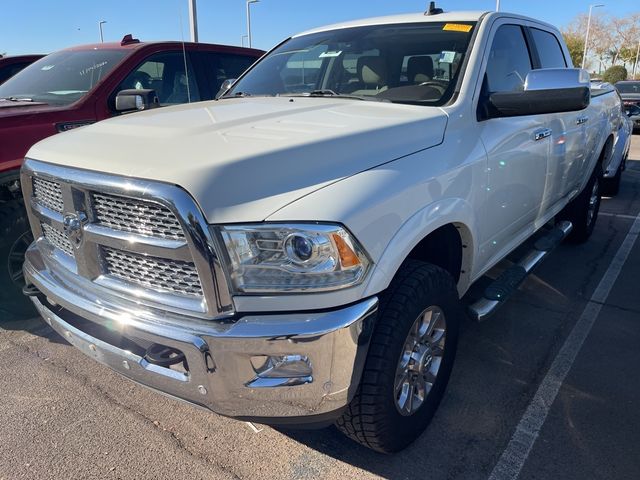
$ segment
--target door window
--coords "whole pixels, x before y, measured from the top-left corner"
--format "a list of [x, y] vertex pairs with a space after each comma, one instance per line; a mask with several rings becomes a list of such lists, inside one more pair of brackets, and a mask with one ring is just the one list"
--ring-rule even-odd
[[489, 93], [502, 92], [523, 91], [526, 75], [533, 69], [528, 48], [521, 27], [516, 25], [501, 25], [495, 35], [489, 56], [486, 71], [486, 88]]
[[542, 68], [565, 68], [567, 65], [560, 45], [556, 37], [552, 33], [535, 28], [531, 28], [530, 30], [534, 40]]
[[[168, 105], [192, 102], [201, 100], [194, 72], [189, 59], [184, 57], [183, 52], [175, 52], [164, 52], [153, 54], [129, 74], [119, 86], [116, 91], [128, 89], [155, 89], [161, 105]], [[185, 62], [187, 67], [185, 71]]]

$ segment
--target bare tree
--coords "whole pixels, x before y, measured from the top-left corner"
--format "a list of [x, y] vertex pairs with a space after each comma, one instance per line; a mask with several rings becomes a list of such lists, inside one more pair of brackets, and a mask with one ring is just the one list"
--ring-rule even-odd
[[[589, 33], [589, 41], [586, 67], [594, 71], [596, 65], [599, 71], [602, 66], [612, 66], [618, 63], [631, 64], [635, 61], [635, 55], [640, 37], [640, 13], [636, 13], [620, 18], [613, 17], [606, 15], [592, 15]], [[579, 42], [584, 48], [584, 39], [586, 32], [588, 17], [585, 13], [577, 15], [574, 19], [563, 31], [568, 46], [573, 43], [575, 51]], [[576, 58], [582, 59], [582, 54], [575, 56], [572, 52], [573, 65], [578, 65]], [[594, 65], [592, 61], [595, 57], [598, 63]]]

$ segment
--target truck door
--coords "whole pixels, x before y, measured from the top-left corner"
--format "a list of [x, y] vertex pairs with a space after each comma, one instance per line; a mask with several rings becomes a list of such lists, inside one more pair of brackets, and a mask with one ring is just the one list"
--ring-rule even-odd
[[[550, 140], [550, 151], [547, 172], [546, 185], [543, 206], [544, 210], [548, 210], [572, 191], [580, 181], [586, 152], [585, 143], [586, 136], [585, 127], [589, 121], [588, 109], [582, 111], [551, 114], [549, 127], [551, 131]], [[535, 51], [537, 55], [534, 59], [535, 68], [567, 68], [567, 63], [558, 39], [554, 33], [537, 28], [529, 27], [530, 39], [535, 46]]]
[[[518, 237], [526, 232], [543, 213], [541, 209], [545, 188], [551, 131], [549, 127], [549, 115], [527, 115], [478, 121], [480, 138], [486, 149], [488, 158], [487, 179], [487, 202], [484, 214], [481, 254], [486, 258], [491, 258], [521, 241]], [[479, 107], [490, 93], [523, 90], [525, 77], [532, 69], [531, 55], [521, 26], [507, 23], [498, 23], [494, 28], [491, 47], [483, 61], [484, 68]]]

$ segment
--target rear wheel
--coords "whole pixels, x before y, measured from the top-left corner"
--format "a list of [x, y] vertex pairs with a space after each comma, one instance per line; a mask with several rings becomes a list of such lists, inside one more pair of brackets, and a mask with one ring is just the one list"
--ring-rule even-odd
[[602, 178], [602, 194], [609, 197], [617, 195], [619, 192], [621, 180], [622, 171], [624, 170], [624, 162], [621, 162], [614, 176], [610, 178]]
[[34, 308], [30, 301], [21, 293], [24, 282], [22, 267], [26, 250], [33, 239], [22, 199], [19, 198], [0, 203], [0, 310], [3, 320], [16, 320], [29, 318], [35, 314]]
[[567, 239], [573, 243], [583, 243], [590, 237], [594, 230], [598, 215], [601, 201], [601, 189], [602, 171], [601, 166], [599, 163], [592, 173], [587, 184], [581, 193], [575, 198], [562, 210], [558, 216], [558, 220], [568, 220], [573, 224], [573, 228]]
[[337, 422], [338, 428], [349, 437], [365, 446], [384, 453], [399, 451], [415, 440], [429, 424], [443, 396], [452, 369], [462, 312], [453, 279], [449, 273], [438, 267], [421, 261], [409, 260], [402, 266], [389, 288], [382, 294], [379, 312], [360, 386], [348, 409]]

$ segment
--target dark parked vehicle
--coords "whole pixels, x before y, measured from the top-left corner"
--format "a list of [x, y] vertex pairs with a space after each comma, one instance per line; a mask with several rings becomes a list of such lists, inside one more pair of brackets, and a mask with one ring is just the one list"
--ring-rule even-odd
[[49, 136], [127, 112], [157, 106], [171, 105], [213, 99], [224, 81], [229, 78], [236, 78], [265, 52], [259, 50], [211, 44], [179, 42], [141, 42], [127, 34], [121, 42], [79, 46], [55, 52], [33, 63], [0, 86], [0, 316], [4, 319], [22, 315], [27, 304], [20, 305], [21, 296], [23, 254], [31, 240], [19, 182], [19, 171], [27, 150], [35, 143]]
[[16, 56], [0, 57], [0, 85], [35, 61], [40, 59], [45, 55], [40, 54], [36, 55], [24, 55]]
[[625, 112], [631, 122], [634, 133], [640, 130], [640, 105], [635, 104], [631, 104], [627, 105], [624, 105]]
[[640, 105], [640, 80], [636, 81], [621, 81], [616, 83], [615, 87], [618, 91], [625, 105]]

